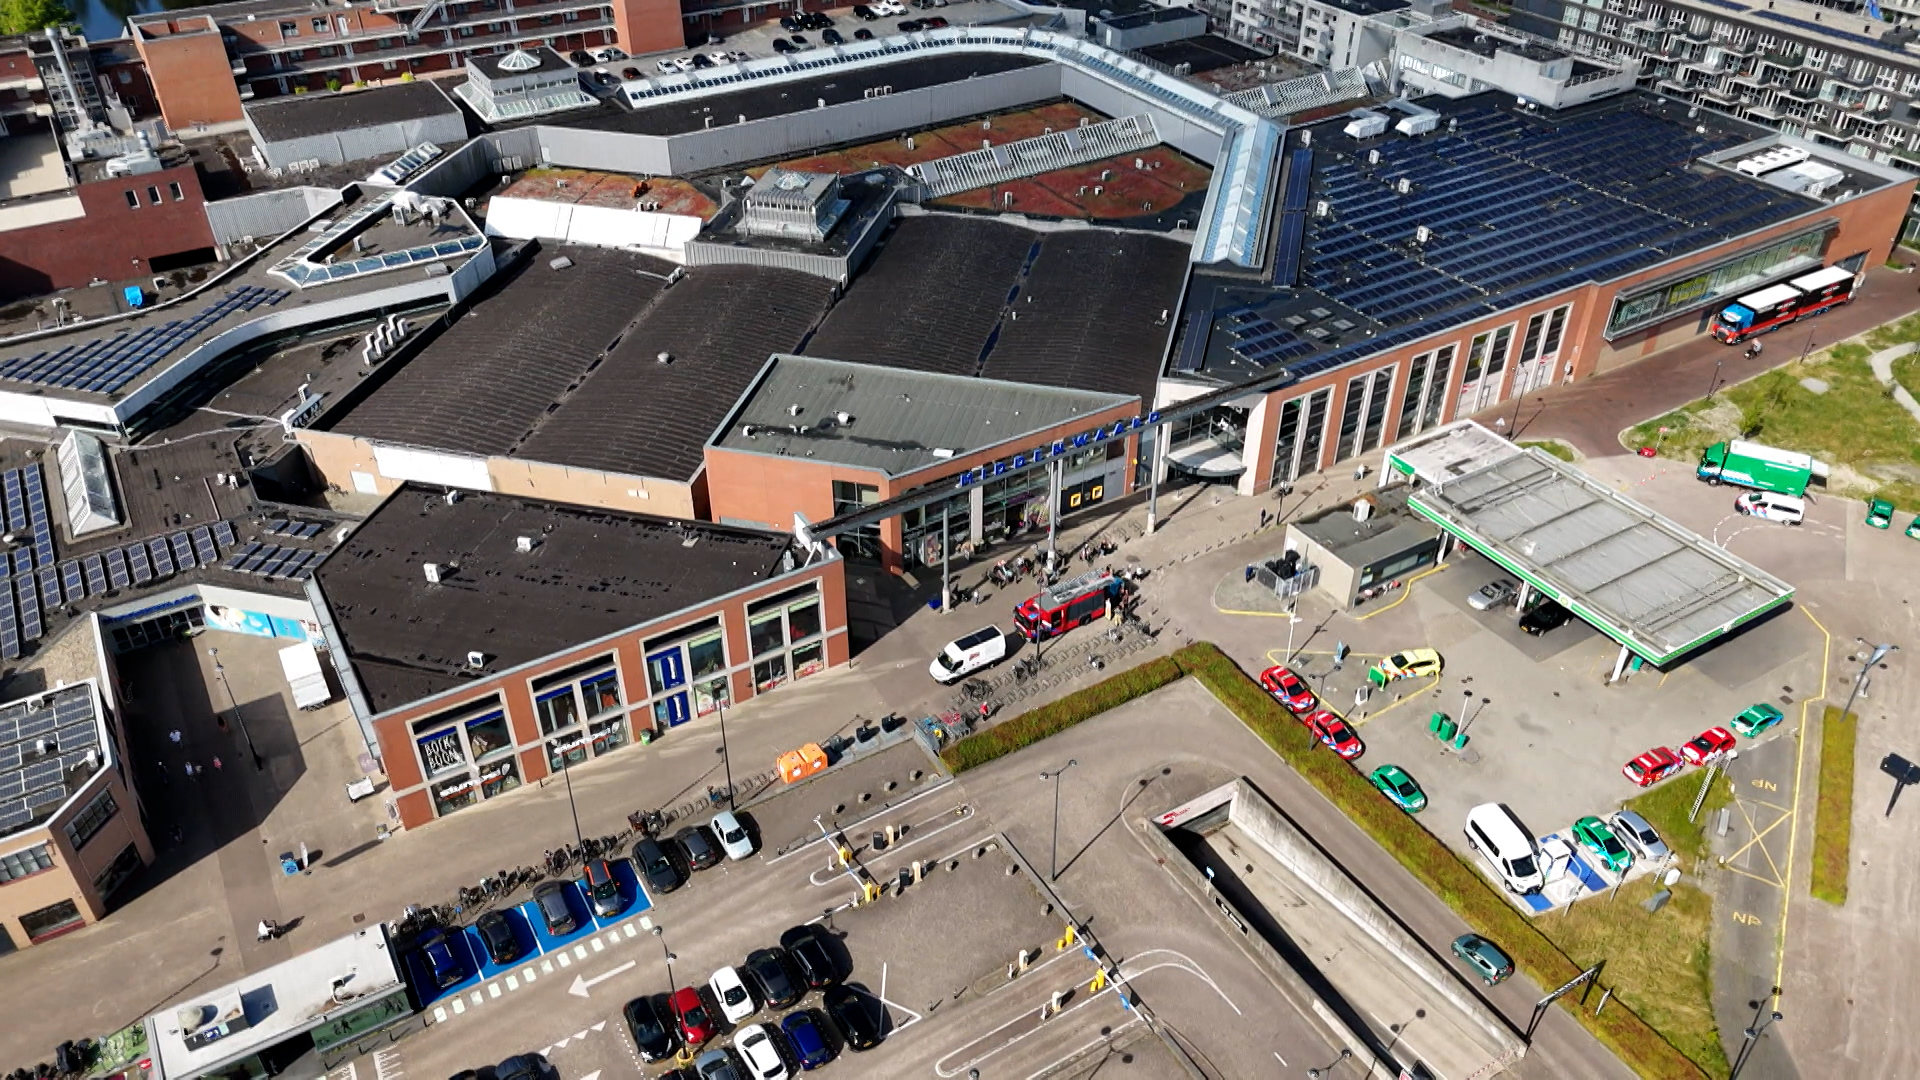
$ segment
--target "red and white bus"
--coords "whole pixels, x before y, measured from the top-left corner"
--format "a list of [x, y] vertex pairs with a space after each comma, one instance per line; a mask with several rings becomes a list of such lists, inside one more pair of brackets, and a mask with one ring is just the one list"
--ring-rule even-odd
[[1109, 604], [1120, 604], [1126, 587], [1122, 579], [1104, 570], [1088, 572], [1053, 586], [1018, 605], [1014, 613], [1016, 629], [1031, 642], [1039, 642], [1105, 615]]

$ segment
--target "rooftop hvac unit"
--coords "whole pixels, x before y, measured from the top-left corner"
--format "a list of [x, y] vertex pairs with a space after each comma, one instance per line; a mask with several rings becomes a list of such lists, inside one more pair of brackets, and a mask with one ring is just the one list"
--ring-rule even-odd
[[466, 655], [467, 666], [471, 669], [479, 669], [484, 668], [486, 661], [486, 654], [480, 651], [469, 651]]
[[1369, 149], [1367, 160], [1370, 165], [1378, 165], [1380, 160], [1380, 155], [1378, 149]]
[[1352, 506], [1353, 519], [1357, 522], [1366, 522], [1371, 518], [1372, 504], [1368, 499], [1359, 499]]
[[1327, 218], [1330, 214], [1330, 203], [1326, 200], [1322, 199], [1317, 201], [1315, 205], [1315, 216], [1318, 218]]
[[1422, 225], [1416, 227], [1415, 238], [1415, 243], [1423, 245], [1428, 242], [1431, 237], [1431, 231], [1429, 227]]
[[528, 553], [532, 551], [536, 543], [535, 538], [526, 535], [516, 536], [516, 551], [520, 553]]
[[1397, 181], [1395, 188], [1397, 192], [1403, 195], [1410, 193], [1412, 187], [1410, 178], [1403, 177]]
[[439, 565], [435, 563], [428, 562], [423, 564], [423, 570], [425, 579], [428, 583], [437, 584], [441, 582], [441, 569]]

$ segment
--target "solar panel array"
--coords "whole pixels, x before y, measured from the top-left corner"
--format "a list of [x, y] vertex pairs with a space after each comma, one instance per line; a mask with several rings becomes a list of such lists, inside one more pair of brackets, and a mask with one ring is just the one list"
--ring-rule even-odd
[[63, 802], [68, 796], [67, 775], [85, 763], [88, 754], [100, 750], [99, 728], [91, 688], [82, 685], [0, 709], [0, 834], [30, 823], [43, 808]]
[[278, 303], [291, 292], [244, 285], [229, 291], [218, 300], [190, 316], [145, 327], [0, 362], [0, 377], [85, 392], [114, 393], [180, 348], [186, 342], [231, 314]]
[[[1317, 145], [1310, 202], [1327, 202], [1328, 216], [1307, 213], [1299, 282], [1378, 324], [1371, 336], [1345, 340], [1335, 349], [1249, 310], [1219, 312], [1239, 357], [1265, 365], [1285, 363], [1302, 377], [1501, 309], [1510, 308], [1593, 280], [1608, 280], [1759, 229], [1805, 211], [1804, 200], [1719, 172], [1688, 171], [1692, 160], [1732, 145], [1731, 136], [1699, 133], [1640, 108], [1620, 108], [1545, 120], [1489, 107], [1462, 111], [1448, 128], [1422, 137], [1369, 139], [1338, 158]], [[1289, 268], [1283, 220], [1280, 270]]]
[[327, 555], [328, 551], [254, 542], [246, 545], [229, 556], [223, 565], [227, 569], [242, 573], [255, 574], [269, 579], [278, 578], [305, 580], [311, 577], [313, 570]]

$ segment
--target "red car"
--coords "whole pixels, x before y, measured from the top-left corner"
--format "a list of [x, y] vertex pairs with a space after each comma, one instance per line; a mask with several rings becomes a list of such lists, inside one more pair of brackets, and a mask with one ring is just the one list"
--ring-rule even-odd
[[1655, 747], [1622, 766], [1623, 775], [1640, 787], [1648, 787], [1680, 771], [1684, 766], [1684, 762], [1672, 749], [1665, 747]]
[[1733, 750], [1736, 744], [1733, 734], [1726, 727], [1716, 726], [1704, 731], [1683, 745], [1678, 752], [1688, 765], [1702, 766], [1714, 755]]
[[683, 1040], [687, 1046], [697, 1046], [713, 1038], [717, 1029], [713, 1017], [696, 988], [682, 987], [672, 994], [669, 1004]]
[[1329, 711], [1321, 710], [1312, 715], [1308, 721], [1309, 728], [1322, 743], [1332, 749], [1342, 758], [1350, 761], [1359, 758], [1364, 752], [1364, 746], [1357, 734], [1347, 722]]
[[1317, 698], [1299, 676], [1283, 666], [1275, 666], [1267, 669], [1259, 675], [1261, 684], [1275, 699], [1296, 715], [1305, 715], [1317, 705]]

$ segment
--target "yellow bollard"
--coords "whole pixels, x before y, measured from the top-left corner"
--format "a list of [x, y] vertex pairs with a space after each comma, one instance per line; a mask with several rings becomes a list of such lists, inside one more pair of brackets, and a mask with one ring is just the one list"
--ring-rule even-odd
[[1097, 993], [1105, 989], [1107, 985], [1107, 975], [1104, 969], [1098, 969], [1093, 978], [1088, 985], [1089, 992], [1093, 993]]

